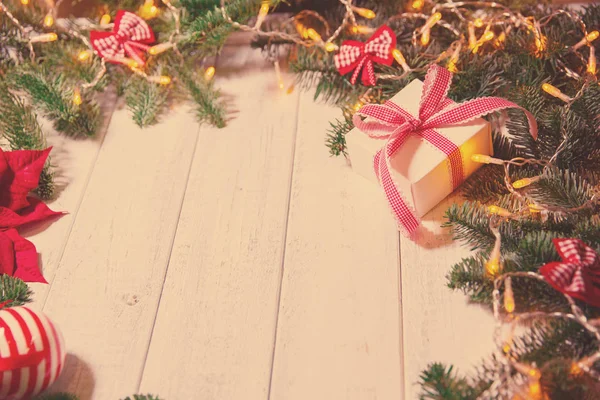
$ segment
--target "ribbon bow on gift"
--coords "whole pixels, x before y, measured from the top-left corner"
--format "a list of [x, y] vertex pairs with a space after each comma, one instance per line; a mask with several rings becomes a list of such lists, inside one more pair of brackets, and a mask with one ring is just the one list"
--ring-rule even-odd
[[127, 11], [119, 10], [116, 16], [114, 25], [113, 32], [94, 31], [90, 32], [90, 37], [93, 47], [98, 53], [103, 58], [110, 62], [116, 62], [120, 58], [124, 58], [126, 55], [133, 59], [140, 65], [144, 65], [144, 60], [141, 55], [150, 47], [145, 43], [153, 43], [155, 39], [154, 34], [148, 25], [142, 18], [137, 15]]
[[[447, 70], [437, 65], [432, 65], [428, 71], [424, 82], [418, 117], [414, 116], [389, 100], [384, 105], [370, 104], [363, 106], [354, 116], [353, 121], [356, 127], [372, 138], [387, 139], [386, 144], [374, 156], [374, 169], [402, 232], [407, 236], [413, 234], [419, 226], [420, 221], [412, 207], [407, 204], [392, 177], [390, 159], [402, 146], [410, 134], [418, 135], [446, 154], [449, 158], [453, 188], [457, 187], [464, 179], [461, 151], [452, 141], [435, 131], [436, 128], [471, 121], [486, 114], [508, 108], [516, 108], [524, 111], [529, 122], [530, 131], [533, 137], [537, 139], [537, 125], [533, 116], [527, 111], [505, 99], [493, 97], [479, 98], [457, 104], [446, 97], [453, 75]], [[370, 118], [364, 121], [361, 116]]]
[[350, 83], [355, 84], [359, 74], [362, 69], [362, 83], [367, 86], [372, 86], [376, 84], [376, 79], [373, 66], [373, 61], [390, 66], [393, 62], [393, 58], [391, 51], [396, 45], [396, 37], [393, 31], [389, 27], [384, 25], [377, 30], [365, 43], [349, 40], [343, 42], [338, 53], [334, 58], [336, 67], [342, 76], [354, 70]]
[[553, 239], [554, 245], [563, 262], [552, 262], [545, 265], [540, 268], [540, 272], [549, 284], [557, 290], [570, 296], [581, 300], [596, 307], [600, 307], [600, 258], [596, 252], [579, 239]]

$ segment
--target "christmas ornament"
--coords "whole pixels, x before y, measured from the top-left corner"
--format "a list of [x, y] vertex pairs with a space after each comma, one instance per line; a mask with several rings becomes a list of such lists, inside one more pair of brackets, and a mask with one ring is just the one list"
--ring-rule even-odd
[[[447, 156], [451, 173], [452, 187], [456, 188], [464, 179], [463, 163], [460, 148], [447, 138], [442, 135], [435, 129], [461, 123], [465, 123], [487, 114], [508, 108], [520, 109], [526, 114], [532, 136], [537, 139], [537, 124], [532, 114], [508, 100], [492, 97], [480, 98], [457, 104], [446, 97], [453, 75], [447, 70], [435, 64], [428, 69], [423, 86], [417, 117], [389, 100], [384, 105], [368, 104], [362, 107], [354, 116], [353, 121], [356, 128], [373, 138], [386, 139], [386, 144], [376, 153], [373, 164], [377, 178], [385, 193], [401, 231], [408, 236], [414, 233], [420, 224], [419, 218], [413, 207], [408, 204], [392, 175], [391, 158], [403, 146], [409, 135], [418, 135]], [[363, 122], [361, 116], [370, 118]]]
[[0, 399], [28, 399], [40, 393], [56, 381], [63, 368], [66, 354], [63, 337], [57, 326], [43, 314], [24, 306], [0, 309]]
[[39, 269], [37, 252], [34, 244], [20, 236], [16, 228], [54, 216], [63, 214], [52, 210], [44, 203], [35, 197], [28, 197], [28, 193], [37, 187], [41, 173], [51, 148], [44, 150], [26, 150], [7, 152], [0, 150], [0, 273], [17, 277], [27, 282], [38, 282], [47, 283]]
[[374, 71], [374, 62], [380, 63], [386, 65], [391, 65], [394, 59], [391, 51], [396, 47], [396, 37], [393, 31], [389, 27], [385, 25], [379, 28], [365, 43], [352, 40], [347, 40], [343, 42], [338, 53], [334, 56], [335, 65], [341, 76], [354, 71], [350, 79], [351, 84], [355, 84], [359, 74], [362, 70], [361, 82], [367, 86], [373, 86], [377, 83]]
[[149, 44], [155, 42], [154, 33], [148, 25], [142, 18], [135, 14], [124, 10], [119, 10], [116, 15], [113, 32], [91, 31], [90, 38], [93, 48], [97, 51], [100, 56], [113, 63], [124, 63], [127, 57], [134, 60], [138, 66], [144, 65], [143, 52], [150, 48]]
[[557, 290], [570, 296], [576, 298], [596, 307], [600, 307], [600, 258], [596, 252], [582, 241], [578, 239], [553, 239], [554, 246], [562, 259], [562, 262], [553, 262], [546, 264], [540, 268], [540, 272], [549, 284]]

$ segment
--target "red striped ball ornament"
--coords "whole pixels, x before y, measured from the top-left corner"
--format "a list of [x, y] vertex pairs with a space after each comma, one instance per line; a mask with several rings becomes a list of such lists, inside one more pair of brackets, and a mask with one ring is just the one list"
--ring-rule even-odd
[[54, 323], [43, 314], [24, 306], [0, 309], [0, 399], [15, 400], [29, 398], [40, 393], [53, 383], [62, 371], [66, 354], [62, 335]]

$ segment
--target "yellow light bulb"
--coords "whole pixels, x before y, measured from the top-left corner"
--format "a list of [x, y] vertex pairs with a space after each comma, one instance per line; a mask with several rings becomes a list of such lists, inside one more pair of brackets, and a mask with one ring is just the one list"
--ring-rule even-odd
[[431, 26], [430, 27], [434, 25], [436, 23], [441, 20], [442, 16], [443, 15], [439, 12], [436, 12], [430, 17], [427, 23], [428, 25], [431, 24]]
[[356, 13], [362, 17], [369, 19], [373, 19], [376, 17], [376, 13], [373, 11], [369, 9], [352, 6], [352, 10]]
[[528, 375], [532, 378], [538, 380], [541, 378], [541, 372], [539, 369], [535, 368], [530, 368], [528, 372]]
[[499, 34], [494, 43], [494, 46], [498, 48], [502, 46], [505, 41], [506, 37], [506, 33], [504, 31]]
[[492, 277], [494, 277], [500, 272], [501, 268], [500, 259], [498, 258], [495, 258], [488, 260], [485, 265], [486, 272]]
[[520, 179], [512, 183], [512, 186], [516, 189], [520, 189], [524, 187], [528, 186], [540, 180], [540, 179], [539, 175], [538, 177], [533, 177]]
[[487, 31], [489, 32], [484, 33], [480, 39], [480, 42], [485, 42], [489, 41], [493, 39], [495, 35], [492, 31]]
[[168, 76], [160, 76], [159, 80], [159, 84], [163, 85], [167, 85], [171, 83], [171, 78]]
[[333, 43], [329, 42], [326, 42], [324, 46], [325, 50], [329, 52], [332, 52], [338, 49], [338, 46]]
[[483, 27], [484, 23], [482, 19], [480, 18], [476, 18], [474, 22], [474, 26], [477, 28], [479, 28]]
[[274, 67], [277, 81], [278, 85], [279, 88], [283, 90], [285, 85], [281, 74], [280, 66], [278, 61], [275, 61], [274, 63]]
[[156, 55], [161, 53], [173, 47], [173, 44], [169, 42], [165, 42], [167, 43], [161, 43], [153, 46], [149, 48], [148, 52], [152, 55]]
[[542, 83], [542, 90], [549, 94], [562, 100], [566, 102], [570, 102], [571, 98], [560, 91], [559, 89], [552, 85], [548, 83], [544, 83], [543, 85]]
[[424, 1], [422, 0], [414, 0], [411, 5], [411, 6], [415, 11], [419, 11], [423, 8], [424, 4]]
[[45, 16], [44, 21], [44, 26], [49, 27], [53, 26], [54, 22], [54, 19], [52, 15], [50, 14], [49, 14]]
[[84, 62], [90, 59], [92, 55], [93, 54], [91, 50], [82, 50], [78, 55], [78, 60], [82, 62]]
[[21, 4], [23, 5], [27, 5], [29, 4], [29, 0], [21, 0]]
[[487, 164], [491, 164], [502, 165], [504, 164], [504, 161], [500, 159], [494, 158], [488, 155], [480, 154], [474, 154], [472, 155], [471, 156], [471, 160], [475, 162]]
[[533, 397], [535, 399], [539, 398], [539, 397], [541, 393], [541, 386], [539, 380], [536, 380], [529, 383], [529, 395]]
[[460, 43], [459, 43], [454, 50], [446, 66], [448, 70], [452, 73], [454, 73], [458, 72], [457, 64], [459, 60], [460, 52], [460, 51], [462, 47]]
[[458, 72], [458, 69], [455, 62], [453, 60], [449, 60], [447, 64], [446, 63], [446, 68], [453, 74]]
[[538, 205], [534, 203], [530, 203], [529, 205], [528, 203], [529, 212], [532, 214], [536, 214], [541, 212], [545, 210], [543, 207]]
[[407, 63], [405, 58], [400, 50], [396, 48], [395, 47], [392, 51], [392, 55], [393, 57], [396, 61], [402, 67], [405, 72], [409, 72], [410, 68]]
[[204, 77], [205, 81], [210, 81], [214, 77], [216, 70], [214, 66], [210, 66], [205, 70]]
[[504, 307], [507, 312], [510, 313], [514, 312], [515, 308], [514, 294], [513, 293], [511, 279], [509, 276], [505, 281], [504, 303]]
[[573, 47], [574, 51], [585, 45], [588, 45], [595, 40], [600, 36], [600, 33], [596, 30], [589, 33], [583, 38], [575, 45]]
[[477, 40], [475, 34], [475, 28], [473, 24], [469, 22], [468, 27], [468, 37], [469, 49], [474, 50], [477, 45]]
[[583, 371], [579, 364], [580, 363], [574, 362], [571, 365], [570, 370], [570, 374], [575, 376], [580, 375]]
[[595, 48], [592, 46], [590, 46], [590, 52], [588, 60], [587, 68], [587, 72], [592, 75], [596, 75], [597, 69], [597, 62], [595, 54]]
[[511, 348], [510, 344], [506, 343], [508, 344], [504, 344], [502, 349], [504, 353], [509, 353], [511, 349]]
[[264, 1], [263, 1], [260, 8], [259, 13], [259, 15], [265, 16], [268, 14], [269, 8], [269, 3]]
[[427, 30], [423, 31], [420, 40], [420, 42], [422, 46], [426, 46], [429, 44], [430, 40], [430, 32], [428, 28]]
[[352, 106], [352, 110], [355, 112], [359, 111], [362, 107], [364, 104], [363, 102], [359, 100]]
[[303, 39], [307, 39], [309, 38], [308, 33], [308, 29], [302, 24], [298, 22], [296, 22], [295, 25], [297, 31], [301, 36]]
[[362, 25], [353, 25], [351, 29], [352, 33], [357, 34], [367, 34], [372, 32], [372, 29], [369, 27]]
[[103, 14], [100, 20], [100, 25], [104, 26], [109, 24], [111, 20], [111, 16], [108, 14]]
[[508, 217], [512, 216], [512, 213], [506, 209], [503, 208], [495, 205], [490, 205], [487, 209], [490, 214], [498, 215], [502, 217]]
[[79, 88], [75, 88], [73, 92], [73, 103], [77, 106], [81, 105], [82, 103], [82, 97]]
[[317, 42], [321, 42], [322, 40], [321, 35], [312, 28], [309, 28], [306, 33], [308, 37], [309, 38], [314, 41]]
[[56, 41], [58, 37], [56, 33], [46, 33], [48, 34], [43, 34], [30, 38], [30, 43], [47, 42]]
[[546, 48], [547, 38], [543, 35], [539, 34], [536, 32], [535, 42], [536, 50], [536, 54], [539, 56]]

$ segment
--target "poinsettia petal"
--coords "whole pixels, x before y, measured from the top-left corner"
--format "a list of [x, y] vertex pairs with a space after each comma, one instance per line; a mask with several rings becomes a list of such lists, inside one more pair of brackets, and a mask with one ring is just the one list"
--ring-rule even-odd
[[56, 215], [62, 215], [65, 213], [52, 211], [43, 201], [33, 197], [28, 198], [29, 205], [21, 210], [17, 213], [5, 207], [0, 207], [0, 228], [13, 228], [34, 222], [40, 221]]
[[26, 282], [34, 282], [47, 283], [39, 268], [37, 251], [34, 244], [19, 235], [16, 230], [12, 229], [4, 232], [14, 243], [14, 248], [16, 265], [16, 269], [13, 276], [21, 279]]
[[51, 149], [51, 147], [44, 150], [20, 150], [8, 152], [2, 152], [2, 157], [7, 165], [3, 168], [3, 163], [0, 163], [0, 172], [2, 175], [0, 182], [0, 206], [5, 207], [15, 211], [28, 206], [27, 196], [31, 190], [35, 189], [39, 183], [39, 177], [41, 173]]
[[0, 274], [5, 274], [11, 276], [13, 275], [15, 268], [15, 262], [14, 245], [12, 240], [4, 231], [0, 231]]

